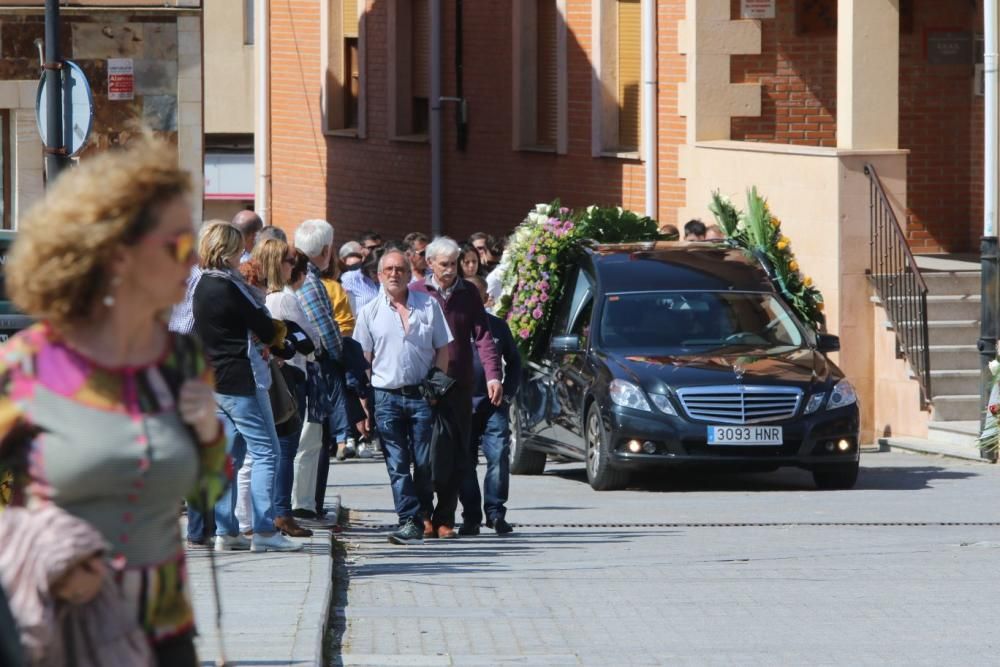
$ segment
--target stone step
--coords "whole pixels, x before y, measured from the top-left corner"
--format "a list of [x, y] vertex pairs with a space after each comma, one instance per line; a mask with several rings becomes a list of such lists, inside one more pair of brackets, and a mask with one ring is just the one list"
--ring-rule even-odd
[[981, 293], [981, 275], [979, 271], [957, 272], [939, 272], [923, 271], [922, 276], [928, 287], [929, 295], [977, 295]]
[[979, 419], [983, 410], [980, 405], [980, 399], [978, 392], [974, 394], [948, 395], [940, 394], [934, 396], [932, 402], [932, 420], [937, 421], [973, 421]]
[[980, 373], [979, 369], [971, 370], [935, 370], [931, 367], [931, 381], [932, 397], [936, 398], [939, 395], [968, 395], [974, 393], [978, 395], [980, 379]]
[[[979, 337], [979, 322], [978, 318], [974, 320], [945, 320], [928, 322], [928, 333], [930, 346], [949, 345], [975, 345]], [[904, 329], [911, 326], [920, 326], [915, 322], [902, 322], [899, 328]]]
[[[980, 304], [980, 294], [973, 295], [939, 295], [927, 297], [928, 320], [932, 322], [941, 321], [959, 321], [978, 320], [981, 313]], [[904, 314], [919, 312], [921, 305], [918, 300], [905, 297], [890, 297], [885, 300], [886, 305], [902, 309]], [[875, 303], [882, 300], [874, 299]]]
[[931, 421], [928, 425], [928, 439], [955, 445], [974, 446], [980, 434], [980, 426], [979, 421], [967, 420], [969, 421]]
[[930, 345], [930, 368], [934, 370], [970, 370], [979, 369], [980, 359], [976, 345]]
[[927, 296], [928, 321], [977, 320], [980, 316], [980, 294], [963, 296], [947, 295], [931, 295]]

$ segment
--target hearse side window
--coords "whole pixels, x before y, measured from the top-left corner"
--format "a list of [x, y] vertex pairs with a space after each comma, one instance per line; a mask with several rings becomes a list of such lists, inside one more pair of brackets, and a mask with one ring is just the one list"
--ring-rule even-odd
[[553, 334], [560, 335], [570, 333], [575, 333], [573, 329], [580, 317], [584, 309], [592, 299], [594, 286], [594, 281], [586, 272], [580, 269], [575, 269], [570, 275], [565, 288], [564, 295], [559, 307], [553, 328]]

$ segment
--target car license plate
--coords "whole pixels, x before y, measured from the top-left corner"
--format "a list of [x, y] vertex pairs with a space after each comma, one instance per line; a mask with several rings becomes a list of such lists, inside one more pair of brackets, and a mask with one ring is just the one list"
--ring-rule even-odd
[[778, 426], [708, 426], [707, 443], [711, 445], [783, 445], [782, 427]]

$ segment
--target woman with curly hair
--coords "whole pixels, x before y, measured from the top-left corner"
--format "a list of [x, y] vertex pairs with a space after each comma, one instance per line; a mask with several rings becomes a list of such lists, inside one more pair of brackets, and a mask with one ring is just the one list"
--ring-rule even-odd
[[51, 588], [54, 605], [89, 605], [109, 580], [137, 617], [159, 665], [196, 665], [193, 612], [188, 596], [184, 549], [177, 519], [178, 498], [186, 494], [212, 502], [220, 493], [227, 477], [226, 437], [216, 413], [213, 372], [195, 338], [168, 333], [165, 315], [182, 298], [195, 257], [189, 175], [178, 167], [175, 151], [163, 142], [146, 138], [125, 149], [104, 153], [63, 174], [23, 218], [6, 267], [6, 288], [16, 306], [39, 321], [0, 347], [0, 473], [13, 472], [13, 505], [33, 509], [54, 505], [97, 528], [107, 548], [71, 564]]

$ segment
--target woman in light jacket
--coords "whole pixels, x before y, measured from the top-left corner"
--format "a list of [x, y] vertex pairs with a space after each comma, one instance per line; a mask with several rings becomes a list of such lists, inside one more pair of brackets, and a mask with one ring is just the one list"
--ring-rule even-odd
[[[268, 239], [254, 247], [253, 258], [258, 264], [267, 290], [266, 305], [273, 317], [297, 324], [310, 341], [309, 349], [314, 349], [320, 342], [320, 336], [303, 310], [295, 293], [305, 281], [308, 259], [290, 248], [287, 243], [278, 239]], [[313, 532], [300, 526], [292, 515], [291, 494], [294, 471], [294, 462], [305, 414], [307, 372], [306, 367], [307, 355], [300, 352], [281, 366], [281, 373], [298, 406], [298, 417], [278, 426], [279, 446], [275, 488], [275, 525], [283, 532], [293, 537], [309, 537]], [[303, 349], [300, 341], [296, 341], [297, 349]]]

